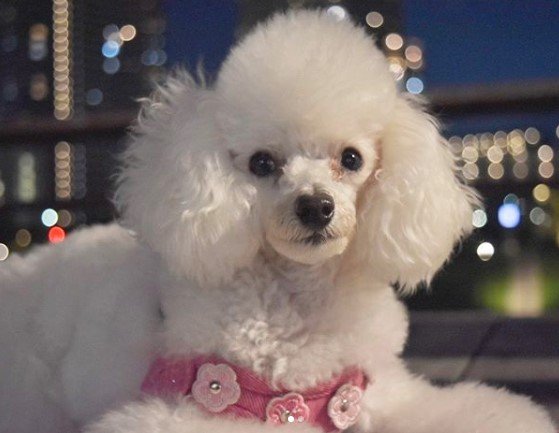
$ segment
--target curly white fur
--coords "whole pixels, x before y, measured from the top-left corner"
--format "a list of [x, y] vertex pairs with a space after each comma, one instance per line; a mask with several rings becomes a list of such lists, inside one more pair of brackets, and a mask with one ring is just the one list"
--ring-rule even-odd
[[[71, 431], [114, 409], [85, 430], [92, 433], [276, 432], [264, 424], [208, 417], [186, 400], [172, 402], [150, 399], [118, 407], [125, 401], [137, 398], [141, 378], [156, 353], [214, 353], [296, 391], [308, 388], [350, 365], [362, 365], [373, 382], [365, 393], [363, 414], [353, 431], [367, 433], [554, 433], [548, 415], [524, 398], [473, 383], [440, 389], [408, 373], [399, 357], [407, 334], [406, 312], [389, 285], [395, 282], [408, 289], [430, 279], [451, 253], [454, 244], [471, 230], [471, 210], [477, 202], [475, 194], [456, 179], [454, 161], [433, 120], [421, 110], [420, 103], [398, 93], [382, 56], [365, 33], [348, 22], [336, 22], [320, 11], [283, 14], [260, 26], [231, 52], [213, 88], [200, 87], [186, 74], [178, 73], [145, 102], [126, 155], [117, 195], [125, 226], [135, 230], [138, 241], [117, 225], [80, 231], [63, 244], [40, 250], [25, 259], [14, 258], [0, 268], [1, 316], [0, 344], [11, 349], [0, 353], [0, 432]], [[314, 233], [300, 223], [293, 211], [297, 196], [327, 192], [335, 202], [335, 214], [327, 230], [328, 240], [314, 244], [303, 240]], [[268, 151], [281, 168], [271, 176], [259, 178], [249, 171], [249, 159], [256, 151]], [[358, 150], [364, 160], [360, 171], [350, 171], [340, 165], [340, 155], [347, 146]], [[315, 428], [284, 427], [277, 431], [318, 432]], [[157, 327], [159, 302], [166, 317], [161, 328]]]

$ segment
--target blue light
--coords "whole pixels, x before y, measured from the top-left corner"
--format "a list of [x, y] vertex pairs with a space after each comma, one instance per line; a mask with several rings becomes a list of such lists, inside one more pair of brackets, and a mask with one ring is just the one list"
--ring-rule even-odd
[[499, 207], [498, 212], [498, 220], [501, 226], [505, 228], [513, 228], [517, 227], [520, 223], [521, 218], [521, 214], [519, 206], [515, 203], [505, 203]]
[[159, 50], [157, 51], [158, 55], [158, 59], [156, 63], [157, 66], [161, 66], [164, 65], [167, 60], [167, 55], [164, 50]]
[[103, 93], [100, 89], [96, 88], [95, 88], [88, 90], [86, 94], [86, 102], [88, 105], [95, 106], [100, 105], [103, 100]]
[[104, 60], [103, 64], [103, 68], [104, 72], [111, 75], [117, 73], [121, 66], [120, 62], [118, 58], [108, 58]]
[[120, 51], [120, 47], [118, 43], [117, 42], [112, 40], [108, 40], [103, 44], [102, 49], [102, 53], [105, 57], [109, 58], [113, 58], [117, 56], [118, 55]]
[[410, 77], [406, 82], [406, 88], [409, 93], [415, 94], [419, 94], [423, 92], [424, 88], [424, 84], [422, 80], [416, 77]]
[[153, 49], [148, 49], [142, 53], [141, 60], [142, 63], [147, 66], [156, 65], [159, 56], [157, 51]]
[[508, 203], [517, 204], [519, 203], [519, 199], [518, 196], [512, 193], [510, 193], [506, 195], [503, 201], [503, 203]]

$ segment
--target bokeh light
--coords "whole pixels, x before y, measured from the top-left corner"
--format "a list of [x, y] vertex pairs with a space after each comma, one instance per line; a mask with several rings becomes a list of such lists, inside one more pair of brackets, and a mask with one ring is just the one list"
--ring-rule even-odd
[[86, 103], [91, 106], [96, 106], [102, 103], [103, 99], [103, 92], [98, 88], [95, 88], [88, 90], [86, 94]]
[[103, 29], [103, 36], [106, 40], [110, 39], [112, 35], [119, 32], [119, 29], [117, 25], [115, 24], [107, 24]]
[[554, 156], [554, 152], [550, 145], [543, 145], [538, 148], [538, 149], [537, 153], [540, 160], [544, 162], [551, 162]]
[[120, 46], [116, 41], [112, 40], [107, 40], [102, 46], [102, 53], [105, 57], [110, 58], [112, 58], [117, 57], [120, 51]]
[[9, 255], [9, 249], [6, 244], [0, 243], [0, 261], [3, 261], [7, 259]]
[[491, 163], [488, 167], [487, 172], [488, 170], [488, 174], [492, 179], [497, 180], [501, 179], [504, 175], [504, 168], [502, 164], [500, 163]]
[[71, 212], [65, 209], [61, 209], [63, 210], [58, 211], [58, 225], [62, 227], [67, 227], [71, 225], [73, 221], [73, 216]]
[[498, 219], [499, 223], [502, 227], [511, 229], [516, 227], [520, 224], [521, 220], [521, 213], [520, 208], [518, 204], [512, 203], [504, 203], [499, 207], [498, 212]]
[[112, 75], [118, 72], [120, 68], [121, 64], [118, 58], [114, 57], [112, 58], [106, 58], [103, 62], [103, 71], [108, 74]]
[[71, 41], [71, 27], [69, 19], [71, 11], [71, 6], [68, 0], [53, 0], [53, 77], [54, 115], [57, 120], [66, 120], [71, 117], [73, 110], [72, 62]]
[[384, 18], [383, 15], [378, 12], [374, 11], [370, 12], [366, 15], [366, 22], [370, 27], [374, 28], [378, 28], [382, 26], [384, 22]]
[[62, 242], [65, 238], [66, 234], [64, 230], [61, 227], [55, 226], [51, 228], [50, 228], [48, 232], [48, 236], [49, 242], [54, 243], [58, 243]]
[[551, 194], [550, 188], [546, 185], [544, 184], [540, 184], [533, 188], [532, 194], [535, 200], [539, 202], [543, 203], [547, 202], [550, 198]]
[[137, 32], [135, 26], [128, 24], [129, 25], [124, 25], [120, 30], [120, 38], [124, 41], [130, 41], [135, 37]]
[[518, 204], [519, 202], [519, 198], [516, 194], [510, 193], [506, 195], [503, 200], [503, 203], [507, 203]]
[[333, 17], [336, 21], [341, 21], [347, 18], [347, 13], [346, 11], [343, 7], [336, 5], [332, 6], [330, 6], [327, 10], [327, 14]]
[[529, 127], [525, 132], [525, 138], [526, 142], [533, 145], [536, 144], [540, 141], [541, 136], [539, 130], [533, 127]]
[[388, 49], [394, 51], [400, 50], [403, 46], [404, 42], [402, 37], [399, 34], [395, 33], [389, 33], [385, 38], [385, 44]]
[[470, 180], [475, 180], [479, 175], [479, 169], [477, 165], [473, 163], [466, 163], [462, 168], [462, 173], [465, 179]]
[[408, 61], [412, 63], [417, 63], [421, 61], [422, 61], [422, 56], [423, 56], [421, 48], [415, 45], [409, 45], [405, 50], [405, 56]]
[[538, 168], [538, 172], [541, 177], [547, 179], [551, 178], [554, 174], [554, 167], [552, 163], [550, 162], [543, 162], [539, 164]]
[[48, 208], [43, 211], [41, 215], [41, 220], [43, 224], [47, 227], [50, 227], [55, 226], [58, 220], [58, 215], [56, 211], [54, 209]]
[[488, 221], [488, 217], [486, 212], [482, 209], [477, 209], [473, 211], [472, 219], [472, 223], [474, 227], [478, 228], [482, 228], [486, 225]]
[[538, 207], [534, 207], [530, 212], [529, 217], [531, 222], [535, 225], [542, 225], [545, 221], [546, 217], [546, 213], [545, 212], [542, 208]]
[[493, 257], [495, 250], [493, 245], [489, 242], [482, 242], [477, 248], [477, 254], [479, 258], [483, 261], [488, 261]]
[[473, 163], [477, 162], [477, 161], [479, 157], [479, 153], [477, 149], [473, 146], [465, 146], [462, 152], [462, 158], [468, 162]]
[[389, 65], [389, 69], [393, 75], [394, 79], [398, 81], [404, 77], [405, 71], [405, 66], [404, 61], [401, 57], [397, 56], [390, 56], [387, 58]]
[[418, 94], [422, 93], [424, 89], [424, 85], [423, 81], [419, 78], [415, 77], [410, 77], [406, 82], [406, 90], [410, 93], [414, 94]]
[[529, 165], [523, 162], [518, 162], [513, 165], [513, 175], [518, 179], [524, 179], [528, 177], [529, 173]]
[[495, 145], [491, 147], [490, 147], [487, 152], [487, 157], [491, 163], [498, 163], [502, 162], [504, 156], [503, 152], [500, 147], [499, 147]]
[[19, 229], [16, 233], [15, 237], [15, 241], [17, 245], [23, 248], [24, 248], [30, 245], [32, 240], [32, 236], [30, 232], [28, 230], [24, 229]]
[[2, 262], [7, 259], [10, 254], [10, 250], [6, 244], [4, 244], [0, 243], [0, 262]]

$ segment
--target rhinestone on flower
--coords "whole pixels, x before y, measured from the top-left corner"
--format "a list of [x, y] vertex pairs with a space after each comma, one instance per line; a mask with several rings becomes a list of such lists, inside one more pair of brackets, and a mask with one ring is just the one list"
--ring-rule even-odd
[[362, 390], [358, 387], [350, 384], [346, 384], [341, 386], [330, 400], [328, 404], [328, 414], [334, 424], [338, 429], [343, 430], [353, 425], [357, 421], [361, 408], [360, 403], [362, 396]]
[[273, 424], [278, 425], [290, 423], [302, 423], [308, 421], [310, 414], [310, 410], [304, 400], [302, 395], [295, 393], [290, 393], [283, 396], [272, 399], [267, 405], [266, 414], [267, 421]]
[[220, 364], [216, 365], [209, 363], [205, 363], [198, 369], [196, 381], [193, 383], [191, 392], [194, 399], [209, 411], [216, 413], [221, 412], [226, 409], [229, 405], [235, 404], [239, 399], [241, 394], [241, 390], [237, 380], [236, 374], [232, 368], [225, 364]]

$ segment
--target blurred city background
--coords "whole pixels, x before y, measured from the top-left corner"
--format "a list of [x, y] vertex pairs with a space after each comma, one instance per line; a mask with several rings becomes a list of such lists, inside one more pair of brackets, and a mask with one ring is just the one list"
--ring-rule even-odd
[[136, 99], [150, 91], [150, 82], [160, 80], [167, 69], [178, 63], [194, 71], [201, 63], [211, 79], [231, 46], [254, 25], [279, 9], [322, 6], [336, 19], [352, 19], [367, 30], [387, 56], [392, 73], [403, 91], [427, 96], [431, 109], [441, 120], [445, 135], [461, 161], [462, 177], [481, 191], [486, 206], [471, 215], [477, 232], [460, 246], [452, 263], [439, 274], [429, 289], [407, 300], [413, 309], [485, 309], [513, 316], [539, 316], [559, 309], [559, 169], [557, 153], [559, 142], [559, 4], [556, 0], [520, 1], [450, 0], [257, 0], [0, 0], [0, 263], [13, 253], [24, 253], [37, 244], [63, 242], [67, 233], [85, 224], [110, 221], [116, 217], [110, 198], [117, 157], [125, 142], [126, 129], [138, 110]]

